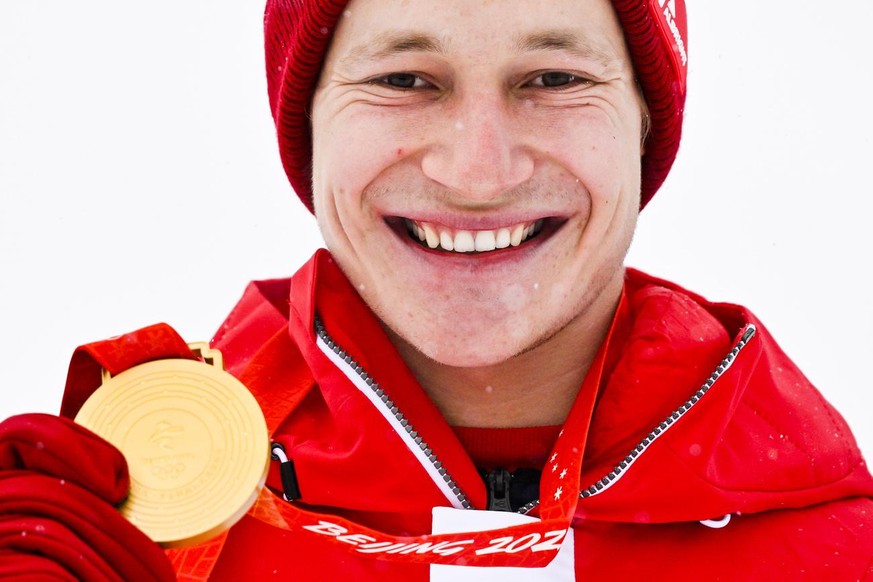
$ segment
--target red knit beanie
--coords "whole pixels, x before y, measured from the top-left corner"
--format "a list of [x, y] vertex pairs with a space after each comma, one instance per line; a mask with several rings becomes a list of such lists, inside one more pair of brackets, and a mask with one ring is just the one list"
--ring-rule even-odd
[[[313, 211], [311, 185], [312, 145], [308, 112], [333, 31], [347, 4], [347, 0], [267, 0], [265, 12], [265, 46], [268, 90], [271, 109], [276, 126], [281, 159], [286, 173], [294, 190], [309, 209]], [[664, 181], [676, 156], [680, 140], [686, 91], [687, 57], [687, 20], [684, 0], [611, 0], [623, 29], [634, 67], [649, 110], [650, 128], [642, 161], [641, 206], [645, 206]]]

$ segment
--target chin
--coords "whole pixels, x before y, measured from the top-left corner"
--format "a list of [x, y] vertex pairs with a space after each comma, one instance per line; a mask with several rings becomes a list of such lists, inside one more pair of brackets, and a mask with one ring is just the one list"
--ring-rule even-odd
[[388, 331], [394, 342], [403, 352], [405, 348], [414, 350], [430, 360], [445, 366], [465, 368], [494, 366], [507, 361], [541, 343], [537, 339], [541, 336], [527, 324], [519, 323], [508, 324], [507, 318], [503, 317], [499, 323], [490, 323], [486, 321], [466, 319], [462, 322], [443, 320], [440, 325], [410, 326], [401, 324], [390, 327]]
[[413, 346], [430, 359], [444, 366], [463, 368], [480, 368], [498, 365], [516, 356], [524, 348], [512, 347], [498, 347], [488, 346], [480, 349], [448, 348], [441, 346], [435, 350], [429, 350], [427, 346]]

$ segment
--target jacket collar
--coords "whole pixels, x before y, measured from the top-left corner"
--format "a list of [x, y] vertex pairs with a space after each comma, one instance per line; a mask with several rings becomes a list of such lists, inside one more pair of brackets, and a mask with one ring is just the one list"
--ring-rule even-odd
[[[594, 367], [579, 395], [598, 394], [592, 418], [585, 412], [571, 415], [568, 425], [588, 440], [580, 470], [582, 487], [598, 491], [578, 503], [577, 516], [611, 521], [664, 522], [706, 519], [733, 512], [751, 512], [786, 506], [797, 507], [871, 490], [869, 475], [848, 428], [781, 351], [760, 323], [742, 307], [712, 303], [673, 284], [628, 269], [622, 304], [599, 356], [603, 365]], [[375, 489], [351, 499], [338, 495], [338, 483], [322, 488], [326, 495], [312, 502], [343, 507], [399, 510], [451, 504], [483, 508], [485, 501], [484, 485], [456, 437], [416, 382], [373, 315], [326, 251], [321, 251], [291, 280], [289, 329], [320, 389], [325, 420], [313, 433], [325, 447], [300, 467], [315, 474], [337, 473], [341, 465], [381, 471]], [[316, 314], [321, 319], [326, 337], [358, 368], [377, 383], [406, 426], [414, 427], [412, 442], [386, 427], [386, 415], [374, 413], [373, 404], [361, 398], [342, 362], [330, 358], [316, 334]], [[415, 460], [417, 438], [427, 446], [418, 450], [437, 458], [437, 475], [449, 475], [448, 490], [458, 489], [463, 495], [450, 495], [422, 470], [421, 455]], [[629, 469], [604, 482], [640, 446], [644, 449]], [[553, 496], [558, 485], [546, 479], [542, 491]]]

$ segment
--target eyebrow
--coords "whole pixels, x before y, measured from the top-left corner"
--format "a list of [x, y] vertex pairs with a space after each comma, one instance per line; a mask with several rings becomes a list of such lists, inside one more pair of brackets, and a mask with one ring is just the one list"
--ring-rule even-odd
[[620, 59], [618, 55], [593, 43], [571, 30], [545, 30], [524, 35], [515, 40], [515, 49], [519, 52], [542, 51], [565, 51], [582, 58], [595, 60], [607, 67], [611, 65], [619, 63]]
[[419, 52], [439, 54], [445, 54], [447, 51], [445, 46], [440, 40], [433, 36], [425, 33], [393, 31], [385, 31], [364, 43], [353, 48], [340, 62], [344, 65], [353, 65], [360, 62], [375, 60], [403, 53]]

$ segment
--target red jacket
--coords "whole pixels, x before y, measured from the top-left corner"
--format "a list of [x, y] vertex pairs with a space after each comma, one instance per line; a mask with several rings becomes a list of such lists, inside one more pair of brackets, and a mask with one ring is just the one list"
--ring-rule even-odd
[[[711, 303], [674, 285], [628, 269], [623, 296], [610, 333], [567, 421], [541, 485], [543, 503], [530, 509], [533, 517], [561, 513], [552, 501], [571, 504], [572, 533], [554, 539], [574, 546], [569, 561], [579, 581], [602, 575], [612, 580], [873, 580], [873, 481], [846, 423], [789, 360], [759, 322], [744, 307]], [[257, 507], [232, 528], [224, 542], [172, 555], [183, 580], [209, 552], [220, 552], [210, 580], [398, 580], [463, 579], [470, 569], [452, 566], [431, 578], [429, 560], [439, 554], [421, 546], [381, 543], [378, 535], [415, 536], [431, 533], [433, 506], [484, 509], [485, 484], [446, 422], [415, 381], [375, 319], [325, 251], [320, 251], [292, 279], [252, 283], [213, 341], [224, 352], [227, 369], [248, 384], [253, 380], [268, 388], [266, 415], [295, 470], [301, 497], [290, 506], [312, 512], [308, 530], [299, 523], [277, 528], [282, 516]], [[546, 534], [502, 538], [497, 530], [487, 550], [510, 564], [550, 544]], [[277, 462], [267, 481], [272, 490], [282, 491]], [[569, 494], [558, 483], [572, 483], [577, 470], [582, 485]], [[473, 555], [468, 546], [441, 546], [459, 549], [453, 558]], [[535, 570], [524, 570], [521, 579], [536, 580]], [[485, 568], [469, 579], [486, 580]]]

